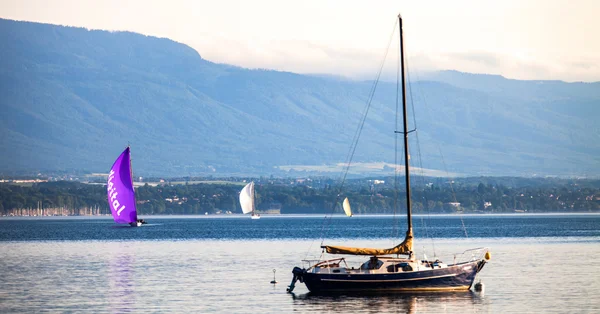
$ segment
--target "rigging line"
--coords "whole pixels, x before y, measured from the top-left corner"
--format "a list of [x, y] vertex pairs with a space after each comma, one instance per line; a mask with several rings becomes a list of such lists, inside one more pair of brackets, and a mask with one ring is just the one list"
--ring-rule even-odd
[[[394, 188], [393, 211], [393, 217], [392, 238], [398, 238], [398, 222], [397, 217], [398, 195], [398, 132], [394, 132]], [[397, 59], [397, 73], [396, 88], [395, 111], [395, 115], [394, 130], [398, 130], [398, 121], [400, 86], [400, 82], [401, 52], [402, 44], [403, 43], [399, 42], [399, 49]]]
[[361, 121], [357, 127], [353, 138], [352, 143], [346, 158], [346, 170], [343, 172], [342, 185], [345, 180], [357, 146], [367, 116], [380, 78], [387, 55], [389, 51], [395, 30], [398, 21], [396, 21], [393, 28], [385, 53], [380, 65], [379, 70], [369, 92], [366, 105], [364, 109], [361, 117]]
[[[441, 158], [444, 169], [446, 173], [446, 177], [449, 178], [449, 182], [452, 194], [453, 202], [457, 202], [455, 190], [454, 190], [452, 177], [450, 176], [446, 165], [444, 156], [440, 146], [438, 142], [437, 144], [438, 150]], [[461, 226], [466, 238], [468, 238], [468, 233], [466, 227], [464, 223], [464, 218], [463, 220], [462, 214], [458, 214], [461, 221]], [[418, 140], [418, 135], [417, 137], [417, 142]]]
[[394, 24], [392, 32], [388, 41], [388, 44], [384, 54], [383, 60], [382, 60], [375, 80], [372, 85], [363, 114], [363, 115], [355, 133], [352, 144], [351, 144], [347, 158], [345, 167], [336, 197], [335, 202], [332, 207], [332, 210], [328, 218], [326, 217], [323, 223], [321, 233], [321, 247], [327, 232], [325, 229], [325, 225], [331, 221], [332, 215], [337, 205], [352, 161], [366, 120], [379, 80], [389, 51], [398, 21], [396, 20]]
[[[437, 141], [436, 145], [438, 149], [441, 159], [444, 170], [446, 174], [446, 177], [450, 179], [449, 182], [451, 189], [452, 195], [454, 202], [457, 202], [456, 195], [456, 194], [453, 187], [452, 181], [447, 168], [445, 161], [444, 156], [442, 152], [441, 147]], [[461, 221], [462, 229], [464, 233], [466, 238], [468, 238], [468, 233], [465, 225], [464, 222], [462, 214], [459, 214], [460, 219]], [[427, 108], [427, 102], [426, 98], [420, 89], [419, 90], [419, 94], [420, 94], [423, 101], [424, 106]], [[415, 129], [416, 127], [416, 120], [415, 122]], [[418, 140], [418, 135], [417, 137], [417, 142]], [[430, 115], [430, 119], [432, 118]], [[418, 72], [417, 75], [418, 77]], [[428, 214], [429, 216], [429, 211]]]
[[[438, 147], [442, 161], [447, 177], [449, 180], [449, 184], [451, 189], [452, 195], [454, 202], [457, 202], [456, 195], [453, 185], [453, 181], [449, 174], [447, 170], [446, 164], [440, 147], [438, 145]], [[468, 238], [468, 235], [466, 227], [464, 223], [463, 216], [459, 212], [459, 216], [461, 221], [462, 228], [466, 238]]]
[[[410, 77], [411, 73], [408, 60], [407, 61], [407, 73], [409, 86], [409, 90], [412, 110], [415, 135], [420, 172], [421, 176], [420, 177], [423, 188], [425, 185], [425, 176], [422, 156], [420, 146], [419, 134], [415, 111], [414, 107], [414, 103], [413, 90]], [[425, 219], [421, 219], [422, 225], [425, 231], [425, 236], [431, 240], [432, 244], [432, 248], [434, 256], [436, 256], [435, 242], [432, 237], [429, 236], [429, 231], [428, 226]], [[423, 201], [424, 199], [423, 207], [427, 208], [427, 219], [430, 220], [431, 218], [431, 213], [428, 204], [428, 200], [423, 192]], [[424, 104], [426, 102], [423, 100]]]

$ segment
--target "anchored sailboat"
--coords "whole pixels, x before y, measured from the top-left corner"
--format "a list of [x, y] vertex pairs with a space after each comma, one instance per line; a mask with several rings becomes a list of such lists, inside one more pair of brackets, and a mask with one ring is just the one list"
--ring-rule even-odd
[[255, 211], [255, 199], [254, 182], [250, 182], [241, 190], [239, 198], [243, 214], [251, 213], [251, 219], [259, 219], [260, 215]]
[[146, 223], [143, 219], [138, 219], [137, 215], [134, 186], [133, 188], [131, 161], [130, 154], [130, 149], [129, 145], [116, 160], [109, 173], [107, 183], [107, 188], [108, 202], [115, 222], [119, 224], [129, 224], [132, 226], [140, 226]]
[[407, 112], [405, 88], [402, 25], [402, 19], [399, 14], [400, 52], [400, 65], [402, 84], [402, 104], [403, 130], [393, 132], [403, 135], [404, 151], [407, 209], [407, 228], [406, 235], [403, 241], [395, 247], [383, 249], [373, 248], [361, 248], [323, 245], [321, 249], [330, 254], [360, 255], [371, 256], [368, 260], [358, 267], [349, 267], [344, 257], [314, 262], [304, 261], [310, 266], [306, 268], [295, 267], [292, 272], [294, 276], [287, 292], [292, 292], [297, 281], [303, 282], [312, 293], [324, 294], [357, 292], [362, 293], [405, 291], [457, 291], [470, 289], [478, 273], [490, 258], [490, 254], [488, 248], [479, 248], [465, 251], [462, 256], [464, 260], [459, 259], [450, 264], [446, 264], [439, 260], [418, 260], [413, 252], [413, 232], [411, 208], [410, 174], [408, 148], [408, 135]]
[[346, 197], [343, 202], [343, 204], [342, 206], [344, 211], [346, 215], [346, 216], [351, 217], [353, 216], [349, 201], [347, 197]]

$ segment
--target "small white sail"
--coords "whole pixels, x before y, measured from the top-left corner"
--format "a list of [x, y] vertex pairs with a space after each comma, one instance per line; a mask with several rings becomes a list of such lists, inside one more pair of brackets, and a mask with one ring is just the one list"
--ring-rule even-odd
[[349, 201], [347, 197], [346, 197], [343, 202], [343, 208], [345, 213], [348, 217], [352, 217], [352, 213]]
[[254, 211], [254, 182], [251, 182], [248, 184], [241, 190], [239, 198], [241, 207], [244, 214], [246, 214], [250, 213]]

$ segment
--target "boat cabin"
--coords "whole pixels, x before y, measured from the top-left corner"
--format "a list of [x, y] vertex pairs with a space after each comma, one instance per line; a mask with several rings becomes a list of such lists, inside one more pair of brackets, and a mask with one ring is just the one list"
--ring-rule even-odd
[[372, 256], [358, 267], [349, 267], [346, 262], [345, 258], [341, 258], [337, 259], [320, 262], [308, 269], [309, 272], [316, 273], [333, 273], [356, 274], [370, 274], [393, 273], [429, 270], [437, 268], [447, 268], [447, 265], [438, 260], [434, 261], [420, 260], [413, 260], [405, 258], [401, 258], [385, 256]]

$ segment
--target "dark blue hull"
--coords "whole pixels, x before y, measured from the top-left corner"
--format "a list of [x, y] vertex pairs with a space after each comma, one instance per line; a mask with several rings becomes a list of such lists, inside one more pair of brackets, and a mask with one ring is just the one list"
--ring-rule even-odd
[[325, 273], [316, 273], [306, 272], [302, 273], [300, 280], [304, 282], [310, 291], [317, 294], [328, 293], [376, 292], [444, 291], [452, 291], [469, 290], [477, 274], [482, 267], [485, 261], [474, 261], [455, 265], [445, 268], [406, 272], [369, 274]]

